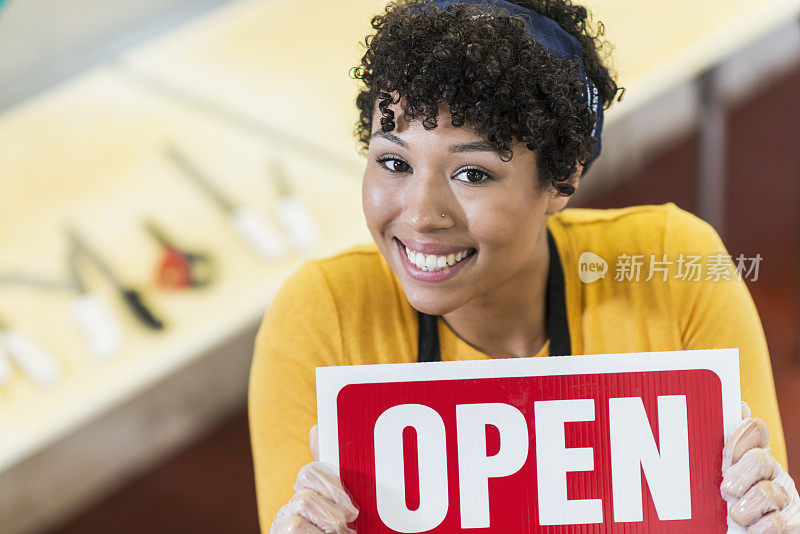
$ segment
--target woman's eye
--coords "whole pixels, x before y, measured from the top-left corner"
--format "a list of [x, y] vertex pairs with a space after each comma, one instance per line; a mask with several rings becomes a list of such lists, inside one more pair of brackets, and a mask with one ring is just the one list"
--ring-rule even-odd
[[406, 172], [411, 168], [405, 161], [395, 158], [384, 158], [379, 160], [379, 164], [380, 163], [391, 172]]
[[456, 178], [460, 181], [472, 184], [480, 184], [490, 180], [491, 176], [487, 172], [480, 169], [474, 168], [469, 168], [463, 170], [456, 174], [456, 177], [463, 175], [465, 179]]
[[[456, 180], [471, 184], [482, 184], [492, 179], [491, 175], [485, 170], [478, 168], [466, 168], [456, 173]], [[384, 166], [389, 172], [396, 173], [405, 173], [411, 170], [410, 164], [398, 158], [386, 156], [378, 159], [378, 163]], [[464, 178], [458, 178], [462, 176]]]

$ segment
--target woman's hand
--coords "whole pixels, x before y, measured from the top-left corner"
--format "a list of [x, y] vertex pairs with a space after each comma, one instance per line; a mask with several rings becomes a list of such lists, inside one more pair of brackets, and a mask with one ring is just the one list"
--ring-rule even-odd
[[748, 534], [800, 533], [800, 498], [794, 483], [791, 478], [770, 454], [770, 441], [767, 426], [761, 419], [751, 417], [749, 406], [743, 402], [743, 421], [726, 442], [723, 452], [723, 481], [721, 486], [722, 496], [731, 504], [728, 520], [747, 528]]
[[315, 461], [304, 466], [299, 471], [294, 488], [295, 493], [286, 505], [281, 508], [272, 523], [270, 534], [356, 534], [356, 531], [346, 526], [357, 517], [358, 512], [344, 488], [339, 477], [331, 465], [318, 461], [318, 427], [314, 424], [309, 434], [310, 447]]

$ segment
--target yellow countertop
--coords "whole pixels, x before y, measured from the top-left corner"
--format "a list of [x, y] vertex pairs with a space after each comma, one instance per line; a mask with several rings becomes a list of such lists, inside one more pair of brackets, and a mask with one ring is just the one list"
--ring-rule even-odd
[[[64, 377], [49, 389], [34, 384], [17, 371], [7, 386], [0, 386], [0, 471], [22, 456], [65, 433], [88, 418], [135, 393], [240, 330], [263, 313], [279, 284], [306, 257], [296, 253], [281, 261], [265, 261], [244, 245], [222, 211], [162, 155], [164, 147], [174, 142], [199, 165], [229, 198], [269, 214], [277, 193], [266, 169], [273, 158], [282, 164], [296, 194], [309, 205], [322, 231], [322, 245], [310, 255], [327, 255], [349, 244], [369, 239], [360, 208], [360, 183], [353, 176], [285, 147], [276, 148], [262, 138], [130, 85], [112, 68], [99, 68], [0, 116], [0, 174], [4, 177], [0, 199], [0, 273], [21, 272], [50, 279], [67, 277], [65, 222], [72, 222], [126, 283], [145, 289], [145, 295], [170, 326], [166, 331], [153, 333], [138, 323], [94, 265], [86, 264], [89, 288], [101, 293], [112, 306], [124, 329], [125, 343], [120, 353], [106, 361], [94, 360], [69, 315], [69, 303], [74, 294], [0, 285], [0, 316], [52, 352], [64, 370]], [[207, 251], [216, 257], [221, 275], [217, 283], [201, 290], [180, 293], [155, 290], [151, 279], [160, 250], [140, 224], [145, 216], [151, 216], [185, 247]]]

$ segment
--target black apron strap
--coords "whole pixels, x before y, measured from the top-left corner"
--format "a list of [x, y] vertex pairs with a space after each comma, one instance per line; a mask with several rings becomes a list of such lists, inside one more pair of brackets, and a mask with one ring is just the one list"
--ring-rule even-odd
[[438, 331], [437, 316], [427, 314], [422, 312], [418, 312], [419, 327], [418, 346], [418, 361], [422, 362], [441, 361]]
[[546, 307], [546, 327], [548, 336], [550, 340], [549, 356], [571, 355], [571, 345], [566, 310], [565, 288], [563, 271], [557, 247], [548, 227], [546, 232], [549, 246], [549, 269], [548, 273]]
[[[547, 335], [550, 340], [549, 355], [554, 356], [571, 355], [571, 344], [566, 312], [566, 303], [564, 289], [564, 277], [559, 255], [555, 242], [548, 227], [546, 231], [550, 257], [547, 284], [547, 294], [545, 306]], [[418, 362], [441, 361], [437, 316], [427, 314], [422, 312], [418, 312], [419, 331], [418, 342]]]

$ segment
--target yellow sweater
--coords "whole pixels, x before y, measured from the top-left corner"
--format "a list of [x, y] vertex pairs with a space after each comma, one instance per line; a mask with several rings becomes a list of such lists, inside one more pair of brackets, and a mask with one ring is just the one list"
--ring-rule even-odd
[[[728, 254], [713, 227], [669, 202], [663, 205], [604, 210], [568, 208], [549, 218], [548, 225], [557, 246], [564, 273], [566, 309], [573, 354], [588, 354], [733, 347], [739, 348], [743, 399], [750, 404], [753, 414], [767, 421], [771, 434], [773, 455], [786, 467], [786, 452], [765, 337], [755, 306], [743, 281], [719, 279], [704, 267], [698, 282], [679, 278], [679, 256], [701, 255], [700, 264], [713, 262], [712, 254]], [[405, 298], [401, 285], [374, 243], [352, 247], [326, 258], [307, 261], [285, 281], [266, 313], [256, 339], [249, 386], [249, 416], [261, 529], [266, 533], [277, 510], [290, 499], [298, 468], [313, 460], [307, 444], [308, 431], [316, 421], [315, 366], [408, 362], [417, 361], [417, 315]], [[486, 359], [490, 357], [459, 338], [441, 318], [438, 320], [442, 360]], [[579, 256], [586, 251], [594, 252], [609, 264], [606, 277], [587, 284], [579, 279]], [[618, 256], [643, 254], [640, 280], [617, 280]], [[665, 282], [658, 270], [648, 282], [651, 253], [657, 261], [672, 261]], [[547, 356], [548, 343], [536, 356]]]

